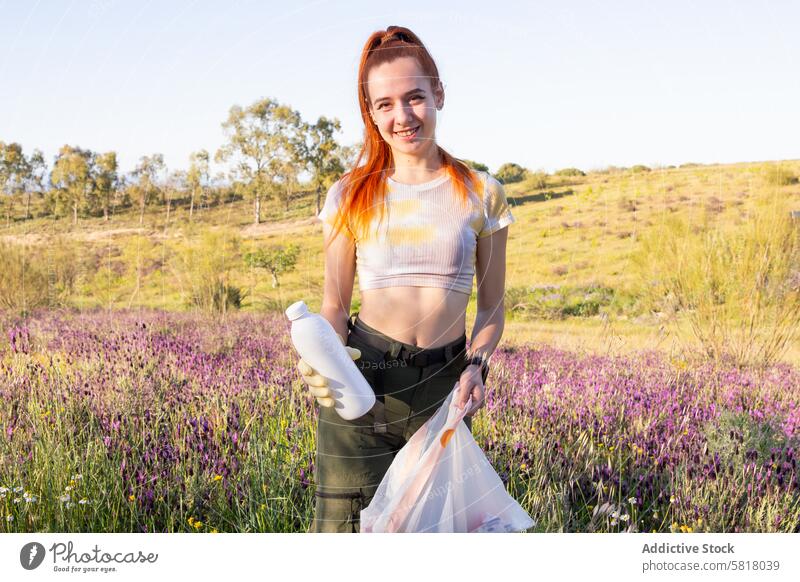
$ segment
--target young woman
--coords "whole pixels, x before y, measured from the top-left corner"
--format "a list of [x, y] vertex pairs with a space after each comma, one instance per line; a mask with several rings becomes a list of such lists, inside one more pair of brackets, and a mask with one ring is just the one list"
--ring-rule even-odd
[[[360, 511], [367, 507], [397, 452], [458, 386], [456, 401], [463, 408], [471, 395], [473, 403], [464, 420], [471, 430], [471, 416], [483, 405], [489, 357], [500, 341], [504, 326], [503, 304], [507, 226], [514, 222], [501, 185], [487, 173], [475, 172], [439, 147], [435, 139], [436, 114], [444, 105], [444, 90], [434, 61], [418, 37], [406, 28], [392, 26], [372, 34], [364, 47], [359, 68], [358, 97], [365, 128], [364, 146], [352, 170], [331, 187], [319, 217], [323, 222], [326, 255], [324, 293], [321, 315], [331, 323], [378, 397], [375, 407], [362, 418], [347, 422], [337, 415], [327, 381], [301, 360], [298, 368], [320, 405], [317, 439], [316, 507], [311, 532], [358, 532]], [[477, 280], [477, 315], [467, 353], [465, 322], [474, 276]], [[361, 311], [349, 317], [356, 267], [361, 291]]]

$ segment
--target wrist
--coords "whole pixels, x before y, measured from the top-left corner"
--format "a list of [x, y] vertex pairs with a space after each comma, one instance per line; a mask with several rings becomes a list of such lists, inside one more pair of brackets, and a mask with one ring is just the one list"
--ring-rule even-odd
[[476, 368], [480, 371], [483, 382], [485, 383], [488, 376], [489, 370], [488, 361], [484, 358], [478, 355], [474, 355], [466, 360], [464, 368], [462, 369], [462, 373], [467, 370], [471, 368]]

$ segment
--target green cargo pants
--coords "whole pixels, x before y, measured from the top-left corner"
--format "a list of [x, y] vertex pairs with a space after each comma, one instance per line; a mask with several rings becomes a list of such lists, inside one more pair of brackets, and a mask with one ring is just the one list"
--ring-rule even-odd
[[[350, 330], [347, 345], [358, 348], [362, 355], [355, 363], [375, 392], [378, 401], [371, 411], [362, 417], [349, 421], [342, 419], [333, 407], [320, 407], [317, 428], [315, 514], [309, 532], [359, 532], [360, 511], [368, 506], [396, 454], [408, 440], [439, 408], [458, 382], [465, 363], [465, 336], [443, 347], [445, 360], [425, 366], [425, 355], [407, 359], [408, 353], [424, 354], [426, 350], [397, 341], [364, 324], [357, 317], [349, 323]], [[471, 429], [471, 418], [465, 418], [464, 422]]]

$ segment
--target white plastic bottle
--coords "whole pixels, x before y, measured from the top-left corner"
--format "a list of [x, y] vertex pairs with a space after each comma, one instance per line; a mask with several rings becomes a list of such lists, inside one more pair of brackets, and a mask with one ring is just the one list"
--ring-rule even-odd
[[291, 337], [295, 348], [301, 357], [305, 361], [317, 372], [328, 379], [328, 387], [332, 390], [335, 401], [335, 409], [344, 420], [351, 420], [363, 416], [372, 408], [376, 400], [374, 392], [345, 349], [333, 328], [327, 320], [318, 314], [310, 312], [304, 301], [298, 301], [289, 306], [285, 312], [291, 323]]

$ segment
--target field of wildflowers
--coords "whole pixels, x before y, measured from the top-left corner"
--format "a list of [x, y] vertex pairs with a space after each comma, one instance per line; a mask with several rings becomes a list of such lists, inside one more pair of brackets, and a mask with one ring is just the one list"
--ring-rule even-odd
[[[155, 311], [43, 312], [24, 318], [0, 312], [0, 505], [0, 532], [305, 532], [313, 516], [315, 404], [297, 375], [286, 322], [280, 314], [237, 313], [218, 320], [204, 315]], [[486, 407], [474, 418], [474, 435], [512, 494], [538, 522], [538, 531], [593, 532], [792, 532], [800, 530], [800, 472], [796, 466], [800, 433], [800, 371], [784, 363], [758, 371], [669, 358], [656, 352], [612, 357], [577, 354], [540, 345], [502, 345], [495, 354]]]

